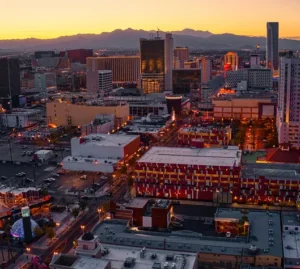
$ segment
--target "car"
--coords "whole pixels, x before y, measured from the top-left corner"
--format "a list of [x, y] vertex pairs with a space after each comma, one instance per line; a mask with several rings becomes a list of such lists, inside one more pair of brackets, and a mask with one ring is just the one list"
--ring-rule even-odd
[[15, 175], [17, 177], [22, 177], [26, 176], [26, 173], [24, 172], [20, 172]]
[[87, 180], [87, 175], [84, 175], [80, 176], [80, 179], [85, 180]]
[[7, 180], [7, 177], [5, 176], [1, 176], [1, 180]]
[[60, 175], [56, 173], [55, 173], [53, 174], [52, 175], [53, 178], [58, 178]]
[[67, 173], [63, 170], [59, 170], [58, 172], [57, 170], [57, 174], [62, 175], [63, 175]]
[[107, 191], [106, 196], [111, 197], [112, 196], [112, 192], [108, 192]]
[[102, 176], [99, 178], [104, 180], [108, 178], [105, 176]]
[[26, 149], [28, 147], [26, 145], [22, 145], [22, 149]]
[[80, 199], [83, 200], [87, 200], [85, 201], [90, 200], [90, 197], [86, 196], [85, 196], [81, 196]]
[[71, 150], [69, 148], [65, 148], [65, 151], [69, 152]]
[[25, 156], [26, 154], [25, 150], [24, 152], [22, 152], [21, 156]]
[[54, 178], [48, 178], [43, 181], [49, 183], [51, 182], [55, 182], [57, 180]]
[[34, 181], [34, 180], [30, 178], [26, 178], [25, 181], [29, 183], [33, 183]]
[[58, 165], [58, 162], [56, 161], [51, 160], [47, 162], [49, 163], [47, 164], [54, 165]]

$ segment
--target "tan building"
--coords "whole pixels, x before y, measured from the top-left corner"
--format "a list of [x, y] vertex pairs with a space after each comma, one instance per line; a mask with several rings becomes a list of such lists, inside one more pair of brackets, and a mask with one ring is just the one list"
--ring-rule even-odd
[[140, 70], [140, 56], [111, 56], [107, 57], [87, 57], [87, 67], [88, 71], [107, 70], [111, 70], [113, 76], [112, 80], [114, 84], [118, 84], [121, 85], [125, 83], [135, 83], [139, 84]]
[[274, 118], [276, 115], [276, 101], [270, 97], [253, 97], [249, 96], [239, 97], [229, 97], [217, 97], [212, 100], [213, 108], [213, 117], [218, 119], [222, 118], [231, 119], [251, 119], [268, 118], [266, 117]]
[[62, 102], [56, 101], [54, 102], [50, 102], [46, 104], [47, 112], [47, 122], [59, 126], [69, 125], [74, 126], [79, 126], [90, 123], [94, 120], [97, 115], [110, 114], [114, 114], [119, 125], [126, 122], [129, 118], [129, 104], [126, 102], [105, 102], [98, 105], [96, 104], [87, 104], [77, 103], [73, 104], [70, 102]]

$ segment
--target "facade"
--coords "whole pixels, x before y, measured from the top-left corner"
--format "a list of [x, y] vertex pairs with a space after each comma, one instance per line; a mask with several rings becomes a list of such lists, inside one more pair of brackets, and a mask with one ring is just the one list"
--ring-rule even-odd
[[184, 68], [184, 62], [187, 62], [189, 59], [190, 55], [189, 48], [185, 47], [177, 47], [175, 48], [174, 49], [174, 69], [180, 69]]
[[111, 92], [113, 88], [112, 81], [112, 71], [110, 70], [98, 70], [96, 71], [87, 71], [87, 91], [91, 93], [98, 93], [102, 95], [106, 95], [110, 93]]
[[224, 65], [229, 64], [231, 65], [231, 70], [234, 71], [234, 70], [238, 70], [239, 64], [239, 58], [237, 53], [233, 52], [227, 52], [229, 53], [225, 54], [224, 59]]
[[106, 70], [112, 70], [112, 81], [114, 85], [122, 86], [127, 83], [134, 83], [138, 85], [140, 84], [140, 56], [110, 56], [106, 57], [91, 57], [87, 58], [87, 71]]
[[260, 58], [259, 54], [251, 54], [250, 59], [250, 68], [260, 68]]
[[[181, 148], [153, 147], [137, 161], [135, 171], [135, 180], [136, 192], [138, 196], [145, 196], [163, 198], [182, 199], [199, 200], [216, 201], [221, 194], [229, 200], [232, 199], [231, 185], [236, 179], [240, 178], [241, 172], [241, 151], [236, 147], [229, 147], [227, 149], [209, 148]], [[220, 194], [220, 188], [222, 189]]]
[[198, 145], [203, 148], [204, 147], [222, 147], [229, 144], [229, 143], [231, 139], [231, 129], [229, 126], [224, 128], [202, 127], [185, 127], [181, 128], [178, 132], [178, 145], [189, 145], [192, 147]]
[[279, 23], [277, 22], [268, 22], [267, 25], [267, 37], [266, 56], [267, 68], [271, 69], [273, 73], [274, 72], [278, 71], [279, 65]]
[[205, 102], [210, 102], [213, 94], [213, 90], [210, 87], [206, 86], [202, 86], [201, 89], [201, 102], [207, 103]]
[[19, 59], [15, 58], [0, 58], [0, 98], [11, 98], [12, 96], [21, 94], [20, 73]]
[[253, 88], [253, 89], [257, 88], [262, 89], [272, 89], [273, 85], [273, 78], [271, 69], [250, 68], [252, 69], [246, 69], [233, 71], [229, 71], [226, 73], [225, 82], [225, 87], [228, 88], [237, 88], [238, 84], [239, 83], [245, 81], [246, 81], [249, 88]]
[[76, 171], [92, 171], [113, 173], [115, 167], [119, 161], [132, 155], [137, 152], [140, 146], [140, 136], [128, 135], [91, 134], [87, 136], [78, 138], [73, 138], [71, 141], [71, 148], [72, 156], [65, 157], [62, 163], [64, 169]]
[[46, 73], [36, 73], [35, 76], [35, 89], [40, 92], [47, 92], [50, 87], [51, 90], [54, 86], [55, 89], [57, 86], [56, 73], [48, 72]]
[[300, 59], [294, 58], [281, 58], [280, 69], [280, 75], [278, 103], [277, 120], [277, 125], [278, 137], [279, 143], [290, 143], [293, 148], [300, 149], [300, 105], [299, 107], [300, 99]]
[[203, 57], [201, 63], [201, 82], [202, 84], [206, 84], [211, 80], [212, 76], [212, 65], [210, 59]]
[[109, 115], [97, 115], [97, 116], [90, 124], [86, 124], [81, 126], [81, 136], [85, 136], [91, 134], [105, 134], [109, 133], [116, 128], [115, 125], [115, 115], [113, 114]]
[[173, 72], [173, 93], [176, 94], [189, 94], [193, 83], [198, 83], [198, 85], [201, 81], [201, 70], [199, 69], [174, 69]]
[[67, 57], [71, 63], [76, 62], [78, 62], [82, 64], [86, 64], [86, 59], [93, 56], [93, 50], [91, 49], [76, 49], [72, 50], [62, 51], [60, 53], [60, 57]]
[[213, 117], [219, 119], [225, 118], [228, 119], [254, 119], [267, 118], [267, 117], [271, 118], [275, 118], [276, 114], [277, 100], [271, 96], [266, 96], [266, 97], [258, 95], [257, 97], [248, 95], [243, 95], [239, 97], [217, 97], [212, 99], [213, 109]]
[[156, 92], [162, 92], [166, 90], [172, 90], [172, 80], [173, 58], [173, 41], [172, 34], [166, 34], [165, 40], [158, 37], [154, 39], [140, 39], [141, 71], [141, 86], [143, 89], [145, 94]]
[[47, 121], [58, 126], [64, 126], [68, 125], [75, 126], [81, 126], [89, 123], [94, 120], [97, 115], [106, 114], [114, 114], [117, 121], [121, 124], [117, 126], [119, 126], [123, 124], [129, 120], [129, 107], [128, 103], [120, 101], [118, 102], [111, 101], [103, 102], [96, 102], [98, 101], [83, 103], [80, 102], [74, 103], [63, 101], [59, 102], [53, 101], [55, 102], [47, 102], [46, 106], [47, 112]]
[[3, 126], [11, 128], [26, 128], [38, 124], [41, 119], [41, 112], [40, 110], [26, 109], [14, 109], [10, 111], [5, 113], [0, 114]]

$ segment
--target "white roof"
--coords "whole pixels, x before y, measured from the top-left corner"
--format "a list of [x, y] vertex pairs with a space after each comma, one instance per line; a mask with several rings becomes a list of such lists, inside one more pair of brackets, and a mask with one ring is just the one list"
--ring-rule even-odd
[[154, 163], [173, 164], [196, 165], [221, 166], [239, 166], [241, 159], [242, 151], [235, 147], [228, 147], [227, 149], [221, 148], [200, 148], [202, 149], [194, 148], [187, 148], [159, 147], [152, 147], [142, 158], [137, 161], [140, 163]]
[[[105, 134], [90, 134], [90, 135], [83, 137], [82, 138], [86, 139], [86, 142], [84, 143], [93, 143], [98, 146], [125, 146], [129, 143], [133, 141], [139, 137], [140, 136], [134, 135], [127, 135], [109, 134], [111, 135]], [[79, 140], [80, 138], [74, 138], [71, 140]]]

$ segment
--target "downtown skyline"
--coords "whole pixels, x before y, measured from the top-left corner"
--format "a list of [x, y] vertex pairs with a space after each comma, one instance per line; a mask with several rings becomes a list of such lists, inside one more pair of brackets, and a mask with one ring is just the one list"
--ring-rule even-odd
[[266, 0], [262, 2], [258, 0], [252, 0], [250, 10], [248, 1], [228, 0], [225, 6], [222, 0], [214, 0], [207, 2], [188, 0], [184, 2], [177, 0], [167, 0], [163, 1], [155, 0], [145, 8], [143, 1], [133, 0], [125, 1], [117, 0], [112, 4], [94, 0], [90, 0], [88, 5], [82, 6], [82, 2], [68, 0], [64, 1], [52, 0], [50, 4], [35, 0], [31, 0], [25, 3], [8, 2], [2, 3], [2, 15], [0, 19], [1, 25], [5, 25], [0, 32], [0, 39], [23, 39], [31, 37], [45, 39], [80, 34], [98, 34], [104, 32], [110, 32], [116, 29], [125, 29], [130, 28], [148, 30], [154, 30], [158, 28], [164, 31], [174, 31], [186, 28], [212, 32], [213, 34], [232, 33], [237, 35], [260, 36], [266, 36], [265, 25], [267, 21], [278, 21], [280, 25], [280, 38], [300, 38], [300, 32], [294, 29], [300, 29], [300, 18], [296, 15], [300, 7], [300, 1], [294, 0], [281, 1]]

